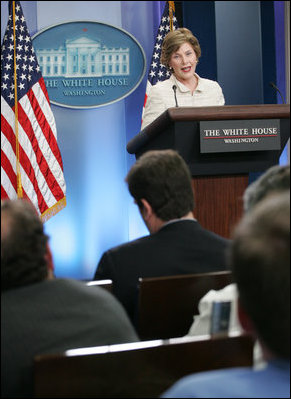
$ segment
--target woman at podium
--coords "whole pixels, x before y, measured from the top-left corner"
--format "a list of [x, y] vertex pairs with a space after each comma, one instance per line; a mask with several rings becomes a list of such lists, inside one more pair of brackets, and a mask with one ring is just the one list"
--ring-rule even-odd
[[225, 104], [224, 96], [221, 88], [217, 82], [212, 80], [206, 79], [201, 77], [195, 72], [197, 64], [201, 55], [201, 49], [197, 38], [193, 35], [191, 31], [185, 28], [180, 28], [170, 32], [165, 36], [162, 47], [161, 58], [161, 63], [167, 67], [171, 74], [169, 79], [162, 81], [151, 87], [144, 110], [142, 125], [142, 130], [160, 115], [167, 109], [171, 107], [180, 106], [198, 107], [199, 106], [216, 106]]

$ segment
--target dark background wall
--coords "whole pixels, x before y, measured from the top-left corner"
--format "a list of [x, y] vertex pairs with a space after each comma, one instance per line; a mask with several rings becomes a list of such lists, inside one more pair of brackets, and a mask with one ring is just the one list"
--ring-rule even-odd
[[[281, 77], [285, 67], [285, 60], [283, 51], [276, 48], [276, 33], [277, 35], [277, 43], [285, 43], [281, 32], [276, 27], [284, 27], [284, 2], [260, 1], [236, 1], [232, 2], [224, 1], [183, 1], [180, 5], [182, 23], [192, 31], [199, 39], [202, 50], [202, 56], [197, 69], [198, 74], [219, 81], [223, 88], [227, 104], [231, 105], [242, 104], [271, 104], [277, 102], [277, 94], [269, 84], [272, 80], [285, 94], [285, 80]], [[278, 59], [282, 60], [278, 66]]]

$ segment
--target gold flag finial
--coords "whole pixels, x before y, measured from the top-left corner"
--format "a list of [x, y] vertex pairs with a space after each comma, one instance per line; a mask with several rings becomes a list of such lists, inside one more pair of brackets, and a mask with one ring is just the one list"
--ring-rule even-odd
[[169, 10], [170, 26], [170, 31], [173, 31], [173, 14], [175, 11], [175, 6], [174, 1], [168, 1], [169, 5]]

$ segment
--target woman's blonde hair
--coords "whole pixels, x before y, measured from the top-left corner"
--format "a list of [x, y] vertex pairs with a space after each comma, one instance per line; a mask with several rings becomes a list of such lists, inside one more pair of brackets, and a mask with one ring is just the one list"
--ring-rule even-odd
[[169, 64], [171, 56], [175, 52], [179, 49], [181, 45], [187, 42], [192, 46], [198, 60], [201, 55], [201, 49], [198, 40], [192, 33], [189, 29], [185, 28], [179, 28], [169, 32], [165, 37], [163, 41], [161, 55], [161, 63], [169, 69]]

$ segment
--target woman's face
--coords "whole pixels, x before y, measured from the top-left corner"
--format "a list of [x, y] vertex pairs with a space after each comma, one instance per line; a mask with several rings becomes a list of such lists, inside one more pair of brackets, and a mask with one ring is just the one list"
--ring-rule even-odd
[[173, 68], [174, 74], [177, 79], [181, 81], [185, 81], [193, 78], [194, 73], [196, 68], [197, 61], [197, 57], [195, 52], [192, 46], [187, 42], [183, 43], [177, 51], [172, 54], [170, 59], [169, 66]]

